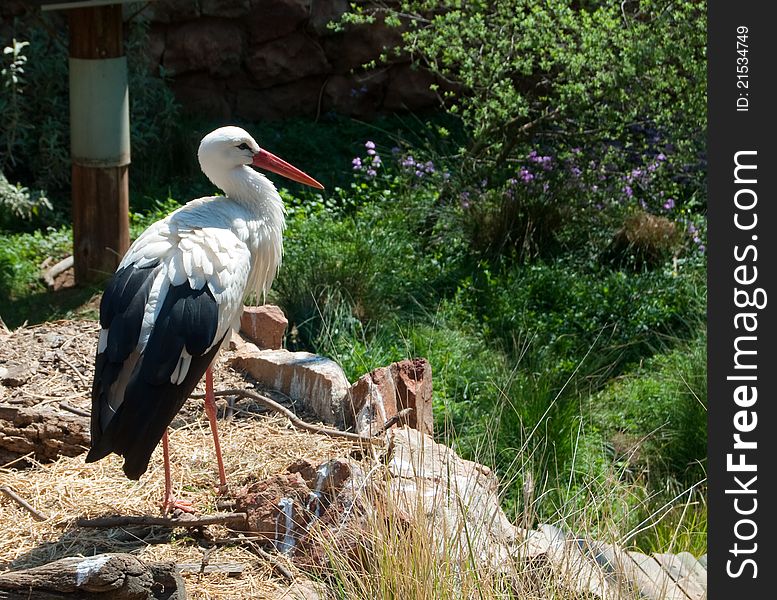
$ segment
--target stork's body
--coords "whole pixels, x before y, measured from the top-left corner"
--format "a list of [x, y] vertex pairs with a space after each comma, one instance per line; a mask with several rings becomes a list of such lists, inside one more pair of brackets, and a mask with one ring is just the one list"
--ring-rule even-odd
[[[207, 369], [206, 407], [216, 442], [221, 484], [225, 483], [215, 424], [215, 407], [210, 366], [233, 329], [238, 327], [244, 297], [254, 291], [261, 297], [268, 291], [281, 261], [284, 209], [282, 201], [271, 181], [247, 165], [264, 167], [319, 188], [320, 184], [264, 150], [242, 129], [227, 126], [204, 137], [198, 154], [204, 174], [226, 194], [194, 200], [149, 227], [132, 245], [105, 289], [100, 308], [100, 331], [92, 396], [92, 442], [87, 462], [97, 460], [112, 452], [123, 455], [125, 475], [135, 480], [146, 471], [152, 453], [177, 412]], [[166, 478], [169, 482], [169, 467], [165, 451]], [[166, 492], [166, 505], [170, 499], [169, 483]]]

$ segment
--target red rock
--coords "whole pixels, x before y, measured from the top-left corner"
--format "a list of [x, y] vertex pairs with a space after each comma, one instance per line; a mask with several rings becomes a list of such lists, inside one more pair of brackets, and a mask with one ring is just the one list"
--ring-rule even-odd
[[332, 75], [326, 82], [323, 99], [324, 111], [332, 110], [341, 114], [346, 114], [361, 118], [369, 118], [375, 116], [385, 94], [385, 88], [388, 81], [388, 73], [384, 70], [378, 70], [356, 75]]
[[181, 103], [186, 112], [207, 115], [213, 119], [220, 119], [225, 120], [231, 118], [232, 110], [225, 96], [225, 91], [223, 82], [208, 76], [204, 73], [190, 73], [176, 77], [171, 81], [171, 87], [176, 97]]
[[419, 358], [417, 359], [407, 360], [392, 364], [392, 372], [396, 385], [398, 398], [397, 402], [399, 410], [410, 408], [414, 409], [409, 418], [409, 426], [423, 433], [433, 435], [432, 395], [433, 391], [431, 366], [426, 359]]
[[251, 4], [250, 0], [199, 0], [200, 8], [202, 15], [222, 17], [229, 17], [231, 18], [245, 16], [250, 12]]
[[199, 4], [190, 0], [158, 0], [149, 4], [148, 13], [152, 21], [164, 23], [179, 22], [192, 19], [200, 16]]
[[431, 367], [426, 359], [415, 359], [398, 362], [375, 370], [359, 378], [350, 388], [346, 423], [362, 435], [371, 435], [382, 429], [385, 422], [404, 409], [409, 408], [413, 409], [406, 421], [409, 426], [427, 434], [433, 434], [432, 393], [432, 378]]
[[266, 89], [246, 88], [239, 89], [236, 94], [236, 116], [250, 121], [267, 120], [276, 120], [291, 116], [302, 116], [313, 117], [317, 114], [319, 93], [325, 80], [324, 75], [311, 77]]
[[313, 40], [302, 33], [293, 33], [280, 39], [252, 47], [246, 61], [246, 67], [259, 88], [269, 87], [298, 80], [313, 75], [325, 74], [330, 71], [330, 67], [322, 48]]
[[399, 29], [378, 23], [374, 24], [349, 27], [347, 31], [323, 38], [320, 40], [327, 57], [334, 68], [335, 72], [346, 73], [354, 69], [359, 69], [366, 63], [378, 59], [383, 52], [390, 51], [401, 44], [401, 33]]
[[338, 21], [343, 14], [348, 10], [349, 4], [348, 0], [312, 0], [309, 21], [309, 27], [316, 35], [321, 36], [331, 35], [335, 32], [328, 27], [329, 23]]
[[395, 66], [391, 71], [391, 77], [384, 101], [383, 108], [390, 111], [407, 110], [417, 110], [439, 105], [439, 100], [436, 93], [429, 88], [436, 82], [435, 76], [427, 70], [418, 68], [413, 68], [408, 64]]
[[264, 305], [262, 306], [245, 306], [241, 318], [241, 332], [252, 341], [261, 349], [279, 349], [283, 347], [283, 339], [288, 322], [283, 312], [277, 305]]
[[247, 530], [278, 543], [284, 534], [285, 522], [284, 505], [291, 502], [291, 514], [293, 529], [290, 533], [296, 538], [311, 519], [305, 508], [311, 491], [299, 473], [286, 473], [277, 475], [250, 485], [235, 493], [236, 510], [247, 513]]
[[252, 11], [247, 20], [250, 40], [254, 43], [258, 43], [286, 36], [297, 29], [308, 17], [311, 6], [311, 0], [251, 0]]
[[214, 76], [223, 77], [239, 71], [243, 49], [243, 31], [238, 23], [224, 19], [209, 18], [192, 21], [169, 27], [167, 34], [166, 48], [163, 58], [163, 66], [173, 75], [194, 71], [203, 70]]

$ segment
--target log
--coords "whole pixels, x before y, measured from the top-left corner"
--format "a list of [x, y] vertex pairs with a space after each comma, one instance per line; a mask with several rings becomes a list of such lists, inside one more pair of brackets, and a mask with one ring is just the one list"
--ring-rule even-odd
[[68, 557], [37, 567], [0, 574], [0, 598], [16, 599], [45, 600], [75, 598], [87, 600], [109, 599], [114, 600], [184, 600], [186, 596], [183, 580], [177, 572], [175, 562], [146, 563], [129, 554], [112, 553], [86, 557]]
[[0, 464], [6, 464], [30, 453], [39, 462], [53, 461], [61, 455], [68, 456], [76, 456], [82, 454], [88, 448], [90, 441], [90, 420], [87, 413], [77, 414], [53, 403], [43, 403], [32, 406], [27, 406], [4, 403], [0, 405]]

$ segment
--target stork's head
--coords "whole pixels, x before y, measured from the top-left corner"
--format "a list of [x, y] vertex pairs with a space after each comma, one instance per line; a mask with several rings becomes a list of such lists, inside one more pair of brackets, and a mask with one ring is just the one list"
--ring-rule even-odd
[[259, 146], [252, 136], [241, 128], [233, 126], [226, 126], [215, 130], [205, 136], [200, 143], [198, 154], [200, 165], [204, 173], [214, 182], [221, 179], [220, 175], [226, 174], [235, 169], [250, 165], [276, 173], [300, 183], [322, 189], [323, 185], [300, 170]]

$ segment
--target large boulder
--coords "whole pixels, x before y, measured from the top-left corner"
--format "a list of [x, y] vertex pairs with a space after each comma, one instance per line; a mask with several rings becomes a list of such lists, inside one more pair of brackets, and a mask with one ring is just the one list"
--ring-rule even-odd
[[202, 70], [217, 77], [223, 77], [236, 73], [240, 68], [243, 49], [243, 31], [239, 23], [224, 19], [210, 18], [190, 21], [168, 28], [166, 40], [166, 47], [163, 57], [163, 67], [173, 75]]
[[322, 49], [314, 40], [302, 33], [293, 33], [280, 39], [253, 46], [248, 55], [246, 62], [246, 67], [259, 88], [264, 88], [301, 79], [311, 75], [316, 75], [328, 72], [331, 68]]
[[259, 43], [283, 37], [298, 29], [308, 18], [311, 8], [311, 0], [251, 0], [252, 10], [247, 22], [252, 43]]

